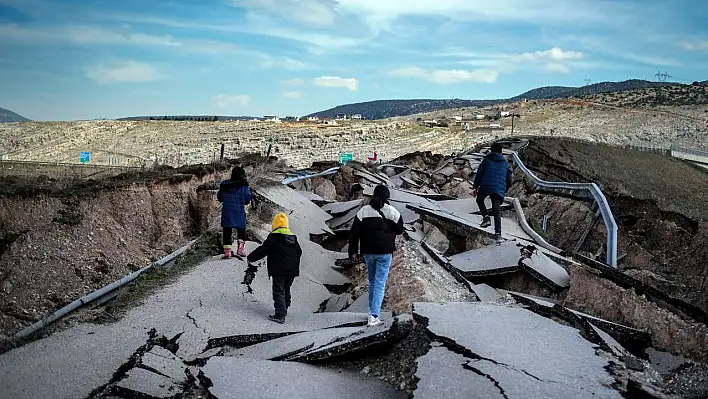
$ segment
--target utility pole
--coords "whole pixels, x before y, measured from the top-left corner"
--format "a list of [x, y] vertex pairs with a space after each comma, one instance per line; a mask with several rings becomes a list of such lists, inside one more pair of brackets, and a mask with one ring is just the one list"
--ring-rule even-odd
[[657, 78], [659, 82], [664, 82], [669, 78], [673, 76], [669, 75], [667, 71], [666, 70], [662, 73], [661, 71], [658, 71], [655, 75]]
[[515, 122], [515, 117], [519, 117], [520, 119], [520, 114], [513, 113], [510, 115], [512, 119], [511, 135], [513, 136], [514, 132], [515, 125], [514, 120]]
[[592, 80], [587, 78], [585, 79], [584, 80], [586, 86], [591, 84], [594, 81]]

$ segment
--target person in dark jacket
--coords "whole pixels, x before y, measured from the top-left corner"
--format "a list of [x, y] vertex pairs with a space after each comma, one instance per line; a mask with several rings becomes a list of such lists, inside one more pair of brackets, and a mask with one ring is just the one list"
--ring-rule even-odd
[[247, 255], [244, 253], [246, 234], [246, 213], [245, 206], [251, 203], [252, 197], [249, 185], [246, 179], [246, 174], [244, 169], [239, 166], [235, 166], [232, 171], [231, 179], [221, 182], [217, 197], [218, 201], [223, 203], [221, 218], [221, 223], [223, 230], [223, 237], [224, 259], [228, 259], [232, 257], [233, 229], [237, 230], [237, 240], [238, 245], [236, 255], [243, 257]]
[[[498, 143], [494, 143], [491, 147], [491, 151], [485, 158], [479, 166], [474, 180], [472, 195], [477, 197], [476, 201], [483, 217], [481, 228], [488, 228], [491, 224], [490, 215], [494, 217], [494, 226], [496, 239], [501, 241], [501, 220], [500, 207], [504, 200], [505, 195], [512, 183], [513, 173], [508, 163], [502, 154], [502, 146]], [[487, 197], [491, 199], [492, 205], [492, 209], [489, 213], [484, 202]]]
[[275, 314], [268, 317], [271, 321], [283, 324], [292, 299], [290, 290], [295, 278], [299, 275], [300, 260], [302, 251], [297, 239], [290, 229], [287, 215], [279, 212], [272, 221], [272, 231], [262, 245], [249, 254], [247, 258], [249, 262], [256, 262], [266, 257], [268, 274], [272, 279], [272, 293], [274, 302]]
[[389, 271], [392, 259], [392, 253], [396, 250], [395, 243], [395, 236], [403, 233], [404, 229], [401, 214], [392, 206], [388, 202], [390, 195], [388, 188], [379, 184], [375, 189], [369, 204], [361, 208], [357, 213], [352, 225], [349, 243], [349, 257], [355, 259], [359, 257], [358, 252], [362, 254], [367, 267], [369, 287], [369, 313], [368, 326], [374, 326], [382, 323], [379, 317]]

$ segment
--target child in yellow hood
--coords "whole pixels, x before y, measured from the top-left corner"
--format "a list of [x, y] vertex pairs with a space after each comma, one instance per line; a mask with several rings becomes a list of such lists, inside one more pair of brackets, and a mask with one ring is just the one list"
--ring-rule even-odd
[[263, 244], [250, 253], [247, 258], [249, 262], [256, 262], [267, 257], [268, 276], [272, 278], [272, 285], [275, 314], [268, 317], [272, 321], [283, 324], [291, 301], [290, 289], [294, 280], [299, 274], [300, 258], [303, 253], [296, 237], [289, 228], [289, 221], [287, 215], [279, 212], [272, 221], [272, 230]]

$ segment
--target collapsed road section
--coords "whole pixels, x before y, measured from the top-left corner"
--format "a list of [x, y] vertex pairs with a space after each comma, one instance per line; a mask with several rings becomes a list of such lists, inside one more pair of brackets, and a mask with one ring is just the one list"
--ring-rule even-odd
[[[488, 148], [481, 148], [449, 159], [418, 152], [384, 165], [349, 164], [336, 169], [327, 164], [286, 175], [272, 171], [253, 185], [255, 203], [249, 211], [248, 253], [269, 234], [272, 215], [286, 211], [303, 249], [300, 277], [294, 282], [292, 303], [285, 325], [273, 323], [266, 318], [272, 311], [271, 286], [264, 266], [259, 264], [249, 293], [241, 283], [248, 264], [240, 259], [209, 258], [170, 285], [157, 290], [119, 319], [105, 324], [78, 323], [69, 328], [0, 355], [0, 391], [16, 398], [134, 398], [240, 398], [244, 397], [431, 398], [701, 397], [706, 395], [708, 331], [701, 313], [686, 303], [600, 262], [554, 248], [540, 233], [530, 234], [522, 224], [529, 221], [511, 203], [502, 207], [503, 241], [495, 241], [492, 228], [481, 228], [479, 209], [469, 194], [473, 177]], [[389, 186], [392, 204], [403, 216], [406, 232], [398, 239], [381, 316], [384, 324], [366, 328], [368, 301], [365, 266], [346, 261], [348, 232], [357, 211], [366, 203], [377, 183]], [[528, 184], [517, 176], [514, 191]]]

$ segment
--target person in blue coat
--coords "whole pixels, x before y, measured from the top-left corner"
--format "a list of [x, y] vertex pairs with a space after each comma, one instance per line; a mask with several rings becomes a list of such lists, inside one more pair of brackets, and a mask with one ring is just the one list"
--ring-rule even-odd
[[[494, 143], [491, 147], [491, 151], [484, 159], [478, 168], [474, 181], [472, 195], [477, 197], [476, 201], [483, 217], [481, 228], [488, 228], [491, 224], [490, 215], [494, 217], [494, 222], [495, 236], [497, 240], [501, 240], [501, 218], [500, 209], [506, 193], [512, 184], [513, 178], [513, 172], [507, 161], [502, 154], [502, 145], [499, 143]], [[492, 208], [491, 213], [487, 209], [485, 203], [487, 197], [491, 198]]]
[[221, 218], [221, 223], [223, 230], [223, 237], [224, 259], [229, 259], [232, 255], [232, 240], [233, 229], [237, 229], [237, 239], [238, 244], [236, 255], [243, 257], [245, 256], [246, 222], [246, 213], [245, 206], [251, 203], [252, 197], [249, 185], [246, 179], [246, 172], [241, 166], [237, 166], [232, 169], [231, 179], [221, 182], [217, 195], [218, 201], [223, 203]]

